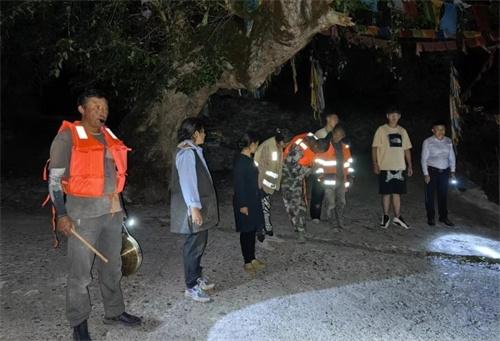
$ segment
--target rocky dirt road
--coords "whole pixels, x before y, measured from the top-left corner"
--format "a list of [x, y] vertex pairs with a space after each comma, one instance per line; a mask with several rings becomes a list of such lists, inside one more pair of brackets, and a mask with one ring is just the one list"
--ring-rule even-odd
[[[183, 298], [183, 276], [180, 252], [182, 240], [168, 231], [168, 207], [164, 205], [146, 206], [135, 204], [129, 206], [129, 212], [141, 222], [132, 232], [140, 242], [144, 253], [144, 264], [137, 274], [122, 281], [128, 310], [145, 318], [143, 326], [133, 329], [106, 326], [101, 322], [103, 311], [96, 281], [90, 287], [94, 311], [89, 321], [91, 335], [96, 340], [383, 340], [496, 340], [500, 332], [500, 249], [497, 206], [475, 197], [471, 201], [470, 191], [464, 193], [454, 192], [450, 199], [451, 217], [458, 225], [454, 228], [426, 226], [421, 178], [416, 177], [409, 182], [409, 194], [404, 198], [403, 215], [413, 228], [408, 231], [392, 226], [386, 231], [377, 228], [380, 211], [375, 179], [369, 174], [362, 174], [349, 195], [346, 221], [351, 229], [335, 233], [326, 222], [315, 226], [308, 221], [309, 237], [306, 244], [298, 244], [287, 218], [279, 195], [274, 197], [273, 217], [276, 231], [285, 242], [270, 244], [275, 250], [257, 249], [258, 256], [268, 263], [268, 268], [253, 278], [243, 272], [238, 236], [233, 230], [230, 177], [219, 177], [218, 186], [220, 202], [221, 224], [211, 233], [203, 263], [206, 272], [217, 284], [212, 303], [202, 305]], [[46, 211], [18, 197], [15, 192], [2, 202], [1, 233], [1, 340], [69, 340], [72, 334], [64, 317], [66, 248], [55, 250], [50, 248], [49, 218]], [[36, 186], [22, 189], [13, 181], [3, 187], [41, 194], [45, 190]]]

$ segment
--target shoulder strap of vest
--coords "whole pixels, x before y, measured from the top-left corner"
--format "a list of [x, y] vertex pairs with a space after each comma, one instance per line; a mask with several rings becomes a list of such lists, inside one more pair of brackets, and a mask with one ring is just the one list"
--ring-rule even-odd
[[101, 128], [103, 129], [102, 130], [103, 134], [108, 136], [112, 139], [115, 140], [119, 140], [118, 138], [112, 131], [109, 127], [105, 126]]
[[58, 131], [59, 132], [60, 132], [66, 129], [72, 129], [74, 127], [74, 123], [64, 120], [63, 121]]
[[61, 132], [67, 129], [69, 129], [71, 133], [73, 143], [76, 147], [77, 144], [79, 139], [85, 140], [89, 138], [88, 137], [87, 133], [84, 128], [80, 123], [80, 121], [68, 122], [70, 121], [63, 121], [60, 127], [58, 132]]

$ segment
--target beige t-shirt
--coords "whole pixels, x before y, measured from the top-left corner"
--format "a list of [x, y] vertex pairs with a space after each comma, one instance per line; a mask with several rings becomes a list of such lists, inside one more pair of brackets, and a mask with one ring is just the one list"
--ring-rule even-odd
[[379, 127], [376, 132], [373, 140], [372, 147], [377, 147], [377, 158], [378, 164], [381, 170], [405, 170], [406, 166], [404, 154], [404, 151], [412, 148], [412, 145], [406, 130], [400, 126], [393, 128], [386, 124]]

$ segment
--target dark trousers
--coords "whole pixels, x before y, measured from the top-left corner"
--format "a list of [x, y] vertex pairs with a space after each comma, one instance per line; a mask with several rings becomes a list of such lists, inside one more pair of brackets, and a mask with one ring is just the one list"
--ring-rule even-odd
[[208, 230], [207, 230], [187, 235], [183, 247], [183, 258], [184, 262], [185, 282], [187, 288], [190, 289], [194, 287], [197, 283], [197, 279], [201, 277], [202, 275], [201, 259], [206, 247], [208, 239]]
[[104, 312], [106, 317], [115, 317], [124, 312], [125, 308], [120, 283], [122, 276], [121, 267], [122, 225], [123, 213], [119, 212], [92, 218], [74, 219], [76, 231], [93, 245], [107, 257], [109, 261], [105, 263], [99, 258], [74, 236], [68, 237], [68, 255], [69, 269], [66, 292], [66, 313], [71, 327], [75, 327], [89, 318], [91, 305], [88, 287], [92, 279], [91, 271], [95, 260], [97, 270], [100, 289], [104, 305]]
[[240, 235], [240, 241], [242, 252], [243, 257], [245, 263], [249, 263], [253, 260], [255, 259], [255, 244], [256, 232], [254, 231], [252, 232], [241, 232]]
[[425, 193], [425, 203], [427, 214], [428, 219], [435, 219], [435, 206], [434, 201], [435, 193], [437, 192], [438, 209], [439, 215], [439, 219], [446, 219], [448, 215], [447, 206], [447, 197], [450, 169], [443, 170], [432, 167], [428, 167], [429, 174], [430, 178], [430, 182], [426, 184]]
[[321, 182], [317, 181], [318, 179], [316, 175], [311, 176], [312, 182], [310, 207], [310, 211], [311, 219], [320, 219], [321, 215], [321, 210], [325, 192], [324, 187]]

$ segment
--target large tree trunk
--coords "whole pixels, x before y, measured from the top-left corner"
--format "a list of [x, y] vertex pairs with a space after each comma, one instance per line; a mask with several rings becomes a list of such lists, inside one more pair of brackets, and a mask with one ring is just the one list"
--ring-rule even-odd
[[122, 129], [125, 134], [126, 141], [134, 150], [131, 155], [130, 162], [128, 197], [135, 200], [154, 201], [167, 199], [172, 154], [176, 144], [176, 132], [180, 123], [184, 118], [197, 115], [203, 107], [210, 96], [219, 89], [236, 89], [241, 88], [254, 89], [260, 86], [273, 71], [292, 57], [310, 41], [315, 34], [334, 25], [350, 25], [349, 19], [330, 8], [331, 0], [275, 0], [262, 2], [264, 7], [253, 17], [254, 23], [250, 36], [246, 37], [240, 22], [239, 28], [236, 18], [224, 30], [222, 34], [226, 42], [224, 46], [230, 57], [230, 66], [222, 75], [217, 83], [188, 94], [172, 90], [165, 91], [159, 100], [143, 112], [129, 115], [122, 123]]

